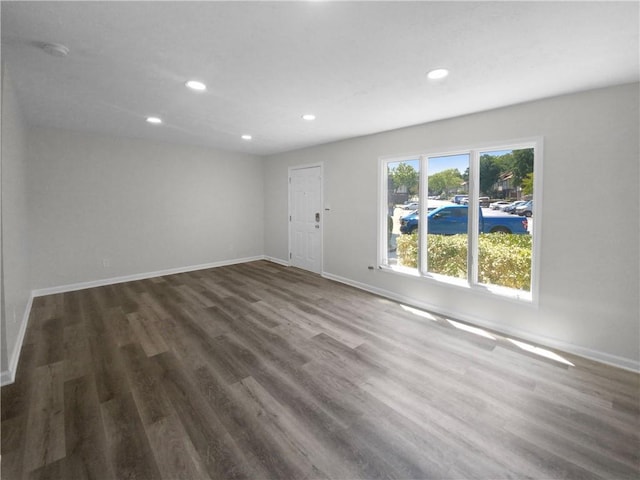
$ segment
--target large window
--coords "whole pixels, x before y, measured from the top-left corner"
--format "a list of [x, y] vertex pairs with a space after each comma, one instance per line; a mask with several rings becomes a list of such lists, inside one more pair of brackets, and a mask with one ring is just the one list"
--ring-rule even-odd
[[498, 146], [490, 148], [466, 150], [443, 154], [422, 154], [409, 157], [385, 159], [381, 160], [381, 208], [380, 265], [391, 270], [429, 278], [447, 283], [462, 285], [525, 300], [533, 300], [537, 244], [534, 223], [539, 221], [539, 213], [533, 208], [540, 200], [540, 192], [534, 190], [534, 170], [539, 173], [541, 169], [540, 142], [529, 142], [524, 144]]

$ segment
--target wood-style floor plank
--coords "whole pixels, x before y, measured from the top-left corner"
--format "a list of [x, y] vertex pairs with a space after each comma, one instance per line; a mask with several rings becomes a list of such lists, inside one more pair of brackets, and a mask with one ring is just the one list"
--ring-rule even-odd
[[24, 468], [29, 471], [36, 469], [65, 457], [64, 398], [63, 390], [64, 370], [64, 365], [62, 361], [36, 367], [31, 391], [32, 395], [29, 404], [24, 453]]
[[179, 418], [173, 414], [145, 427], [149, 442], [162, 479], [167, 480], [188, 480], [208, 478], [205, 467], [200, 456], [196, 450]]
[[557, 351], [571, 366], [521, 350], [502, 336], [483, 337], [461, 330], [439, 315], [419, 311], [298, 269], [260, 261], [34, 298], [15, 383], [1, 388], [1, 479], [167, 479], [430, 479], [489, 478], [640, 479], [640, 375]]
[[151, 480], [160, 478], [160, 471], [151, 451], [150, 445], [133, 398], [130, 393], [125, 393], [101, 403], [102, 422], [104, 426], [105, 436], [107, 440], [107, 457], [113, 470], [114, 478], [123, 479], [147, 479]]
[[105, 479], [114, 478], [114, 472], [105, 455], [107, 448], [106, 434], [104, 429], [95, 381], [92, 373], [66, 382], [64, 386], [65, 441], [65, 462], [63, 470], [66, 478], [81, 479]]

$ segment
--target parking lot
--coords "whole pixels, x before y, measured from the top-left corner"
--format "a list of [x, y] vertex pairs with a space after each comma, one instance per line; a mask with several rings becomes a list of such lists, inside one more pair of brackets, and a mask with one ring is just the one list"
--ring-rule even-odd
[[[413, 210], [405, 209], [403, 205], [399, 205], [394, 208], [392, 217], [393, 221], [392, 236], [390, 243], [390, 252], [392, 247], [395, 248], [395, 238], [401, 234], [400, 229], [400, 220], [402, 216], [409, 215]], [[500, 210], [493, 210], [488, 207], [482, 207], [483, 216], [487, 217], [508, 216], [506, 217], [517, 216]], [[446, 205], [452, 205], [453, 203], [448, 201], [434, 200], [429, 200], [428, 204], [428, 208], [435, 208]], [[534, 220], [533, 217], [527, 217], [527, 230], [531, 235]]]

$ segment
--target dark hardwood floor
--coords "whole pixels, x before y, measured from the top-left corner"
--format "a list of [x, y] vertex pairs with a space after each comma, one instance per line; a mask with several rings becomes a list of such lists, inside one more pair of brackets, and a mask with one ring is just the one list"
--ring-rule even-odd
[[294, 269], [262, 261], [35, 298], [15, 383], [2, 388], [2, 479], [379, 479], [539, 478], [610, 479], [640, 477], [639, 375], [557, 352], [575, 367], [524, 351], [502, 337], [486, 338], [458, 328], [439, 316], [421, 316], [394, 302]]

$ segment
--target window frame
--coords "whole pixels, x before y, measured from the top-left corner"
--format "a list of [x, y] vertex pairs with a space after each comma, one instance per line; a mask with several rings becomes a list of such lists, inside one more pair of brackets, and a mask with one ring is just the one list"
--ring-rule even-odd
[[[517, 140], [477, 143], [467, 147], [438, 150], [426, 149], [420, 152], [412, 154], [390, 155], [379, 157], [379, 206], [378, 267], [381, 271], [415, 278], [447, 287], [469, 290], [496, 298], [515, 301], [519, 304], [529, 304], [537, 307], [539, 295], [539, 277], [541, 253], [541, 232], [543, 162], [543, 137], [531, 137]], [[388, 233], [387, 229], [388, 195], [388, 164], [419, 159], [419, 218], [426, 218], [428, 211], [427, 201], [428, 193], [428, 163], [430, 158], [464, 154], [469, 154], [469, 205], [477, 204], [479, 197], [480, 155], [494, 151], [529, 149], [534, 149], [534, 178], [533, 201], [536, 206], [536, 213], [531, 232], [533, 239], [531, 265], [531, 283], [529, 293], [499, 285], [483, 284], [478, 282], [478, 263], [479, 215], [475, 208], [468, 208], [468, 241], [467, 278], [463, 279], [428, 272], [427, 253], [423, 239], [427, 233], [426, 222], [418, 222], [418, 239], [419, 237], [417, 268], [388, 265]]]

